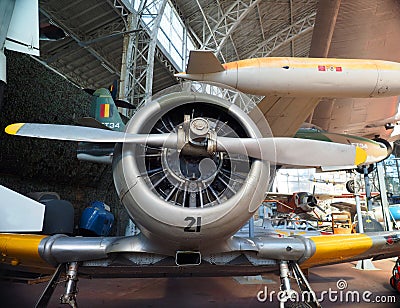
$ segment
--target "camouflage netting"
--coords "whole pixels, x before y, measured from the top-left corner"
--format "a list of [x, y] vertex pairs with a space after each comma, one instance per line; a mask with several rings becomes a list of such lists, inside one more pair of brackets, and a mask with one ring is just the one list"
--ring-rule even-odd
[[119, 201], [113, 185], [111, 166], [93, 163], [78, 161], [76, 157], [77, 143], [45, 140], [21, 137], [9, 136], [4, 133], [4, 128], [10, 123], [29, 122], [64, 124], [74, 124], [77, 119], [88, 115], [90, 104], [90, 96], [59, 75], [53, 72], [27, 55], [7, 51], [7, 83], [3, 105], [0, 117], [1, 132], [0, 137], [1, 146], [0, 155], [0, 184], [23, 194], [35, 191], [55, 191], [64, 199], [70, 201], [75, 207], [75, 224], [78, 224], [81, 213], [93, 200], [100, 200], [111, 206], [112, 210], [117, 221], [114, 226], [113, 234], [123, 234], [127, 219], [127, 215]]

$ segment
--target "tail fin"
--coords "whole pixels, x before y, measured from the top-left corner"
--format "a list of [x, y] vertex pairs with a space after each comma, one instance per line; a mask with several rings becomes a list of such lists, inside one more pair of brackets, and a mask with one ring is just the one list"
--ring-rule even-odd
[[93, 93], [90, 115], [98, 121], [109, 128], [113, 130], [120, 131], [124, 131], [125, 125], [119, 113], [116, 105], [111, 95], [110, 91], [104, 88], [100, 88]]
[[215, 55], [210, 51], [205, 51], [195, 50], [190, 51], [189, 59], [187, 67], [186, 74], [201, 74], [221, 72], [225, 70], [225, 69]]

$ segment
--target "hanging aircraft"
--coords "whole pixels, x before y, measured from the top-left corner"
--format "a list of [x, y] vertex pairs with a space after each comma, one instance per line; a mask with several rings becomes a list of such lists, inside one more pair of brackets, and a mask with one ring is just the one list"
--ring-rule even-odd
[[1, 16], [0, 21], [0, 110], [3, 103], [3, 98], [5, 86], [7, 82], [6, 69], [6, 60], [5, 49], [36, 56], [40, 56], [39, 45], [39, 40], [55, 41], [63, 39], [66, 35], [64, 31], [56, 25], [48, 23], [39, 23], [39, 5], [38, 0], [25, 1], [23, 0], [4, 0], [0, 2], [0, 12]]
[[0, 10], [1, 14], [0, 23], [0, 110], [3, 102], [3, 94], [6, 82], [7, 82], [6, 73], [6, 57], [3, 51], [6, 49], [34, 55], [39, 55], [39, 22], [38, 1], [5, 0], [0, 2]]
[[[325, 210], [319, 205], [319, 201], [323, 201], [331, 199], [335, 197], [335, 195], [323, 193], [315, 193], [315, 185], [312, 193], [303, 191], [301, 192], [295, 192], [291, 194], [287, 193], [272, 192], [268, 192], [266, 198], [263, 202], [271, 202], [276, 203], [276, 212], [283, 214], [294, 214], [299, 217], [303, 219], [312, 220], [321, 220], [320, 214], [325, 212]], [[317, 213], [316, 210], [317, 208], [321, 213]]]
[[318, 200], [325, 200], [334, 197], [327, 194], [319, 194], [304, 192], [296, 192], [291, 194], [287, 193], [268, 192], [265, 202], [277, 202], [277, 211], [280, 213], [293, 213], [297, 214], [308, 213], [313, 212], [317, 207], [320, 211], [325, 212], [318, 204]]
[[[140, 235], [124, 237], [101, 237], [97, 238], [9, 233], [0, 233], [1, 266], [12, 265], [14, 270], [20, 268], [41, 270], [58, 268], [40, 300], [38, 306], [46, 303], [61, 273], [67, 264], [65, 291], [61, 299], [64, 303], [75, 304], [77, 278], [80, 273], [95, 277], [136, 277], [210, 275], [251, 275], [279, 269], [287, 300], [291, 293], [288, 269], [294, 271], [300, 280], [307, 281], [300, 269], [367, 258], [377, 259], [398, 256], [400, 252], [400, 232], [386, 232], [330, 236], [273, 238], [269, 237], [239, 237], [233, 236], [253, 215], [264, 198], [272, 171], [271, 165], [280, 164], [311, 166], [359, 165], [365, 163], [368, 154], [359, 147], [315, 140], [291, 138], [317, 105], [319, 98], [301, 97], [303, 104], [293, 105], [294, 99], [276, 101], [275, 107], [281, 106], [284, 114], [272, 113], [267, 116], [275, 137], [260, 130], [259, 123], [266, 113], [264, 104], [259, 105], [263, 114], [254, 120], [234, 104], [215, 96], [189, 92], [174, 92], [160, 97], [136, 112], [123, 131], [116, 131], [100, 128], [45, 124], [20, 123], [8, 126], [5, 132], [17, 136], [116, 144], [112, 161], [115, 187], [124, 206], [141, 231]], [[341, 66], [348, 83], [340, 83], [347, 96], [354, 92], [348, 84], [356, 81], [358, 93], [365, 95], [398, 95], [398, 84], [393, 86], [385, 76], [377, 90], [371, 83], [376, 74], [366, 81], [359, 73], [368, 73], [362, 65], [360, 72], [346, 74], [347, 66], [355, 62], [328, 59], [310, 63], [310, 71], [321, 64], [321, 72], [339, 74]], [[393, 64], [371, 61], [366, 67], [379, 65], [381, 74], [396, 75], [396, 71], [385, 70]], [[276, 68], [288, 72], [299, 67], [296, 59]], [[336, 91], [321, 87], [314, 94], [325, 96]], [[279, 85], [281, 93], [296, 93], [289, 87], [285, 90], [283, 85]], [[19, 221], [17, 225], [22, 229], [24, 221]], [[12, 204], [4, 205], [12, 210]], [[385, 92], [385, 85], [391, 86]]]

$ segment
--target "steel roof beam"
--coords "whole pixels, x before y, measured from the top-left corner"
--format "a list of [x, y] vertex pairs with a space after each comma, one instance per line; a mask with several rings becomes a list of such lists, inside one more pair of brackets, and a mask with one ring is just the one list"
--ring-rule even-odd
[[[290, 0], [289, 4], [290, 6], [290, 23], [292, 26], [294, 21], [293, 10], [293, 2], [294, 1]], [[293, 58], [295, 55], [294, 43], [294, 39], [292, 39], [290, 40], [291, 46], [291, 54]]]
[[128, 31], [137, 30], [142, 30], [125, 36], [123, 56], [121, 68], [122, 77], [120, 87], [120, 96], [127, 99], [138, 108], [149, 100], [152, 95], [153, 83], [154, 60], [156, 49], [158, 31], [161, 20], [167, 1], [167, 0], [150, 1], [142, 0], [139, 7], [138, 12], [133, 12], [129, 19], [129, 26]]
[[263, 42], [257, 45], [255, 49], [247, 51], [245, 54], [245, 58], [266, 57], [268, 56], [282, 46], [287, 44], [304, 34], [309, 32], [313, 30], [314, 25], [315, 21], [316, 12], [313, 12], [304, 18], [290, 25], [284, 29], [280, 31]]
[[[215, 23], [213, 29], [209, 29], [210, 33], [203, 43], [202, 48], [203, 50], [207, 47], [215, 50], [217, 54], [220, 54], [221, 58], [225, 60], [223, 55], [221, 51], [223, 47], [226, 43], [228, 39], [230, 39], [237, 57], [239, 57], [237, 50], [231, 36], [235, 30], [249, 13], [259, 4], [261, 0], [252, 0], [248, 1], [238, 0], [230, 6]], [[215, 44], [214, 49], [210, 42], [212, 38]], [[207, 15], [203, 13], [204, 18], [207, 23]], [[222, 13], [222, 9], [220, 8], [220, 9]]]
[[[63, 29], [68, 32], [69, 36], [79, 44], [83, 43], [82, 39], [84, 39], [84, 35], [80, 34], [73, 30], [68, 27], [65, 22], [59, 17], [54, 17], [57, 16], [56, 12], [51, 12], [51, 14], [48, 13], [44, 8], [40, 8], [40, 12], [44, 15], [51, 20], [52, 20]], [[85, 46], [85, 49], [99, 61], [102, 63], [106, 64], [111, 70], [112, 68], [112, 73], [117, 74], [115, 75], [120, 76], [120, 72], [115, 68], [113, 64], [96, 50], [93, 48], [89, 46]]]

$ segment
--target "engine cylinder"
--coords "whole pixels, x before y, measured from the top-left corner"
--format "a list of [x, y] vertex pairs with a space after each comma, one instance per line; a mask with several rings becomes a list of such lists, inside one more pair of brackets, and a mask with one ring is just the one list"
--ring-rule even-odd
[[[130, 216], [146, 237], [165, 243], [164, 247], [172, 252], [178, 250], [197, 250], [214, 245], [214, 240], [227, 238], [233, 234], [251, 217], [262, 201], [268, 185], [269, 177], [269, 162], [256, 160], [240, 154], [203, 151], [185, 151], [124, 143], [116, 146], [113, 163], [114, 182], [119, 195]], [[184, 119], [194, 119], [198, 128], [207, 122], [208, 129], [220, 136], [235, 137], [261, 137], [259, 130], [250, 118], [237, 106], [219, 97], [206, 94], [187, 92], [180, 92], [165, 95], [148, 104], [137, 112], [127, 125], [126, 131], [130, 133], [175, 133], [185, 125]]]

